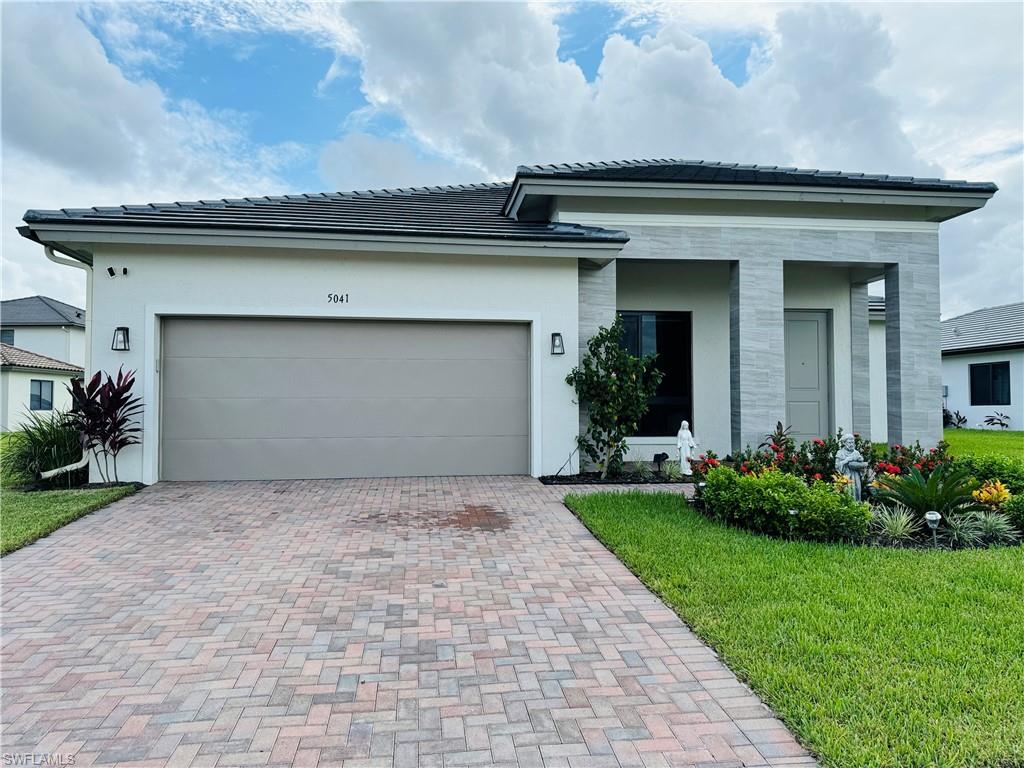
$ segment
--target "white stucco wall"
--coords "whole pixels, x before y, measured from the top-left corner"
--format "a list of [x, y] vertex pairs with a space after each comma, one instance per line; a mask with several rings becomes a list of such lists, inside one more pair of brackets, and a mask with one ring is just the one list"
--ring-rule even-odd
[[[667, 262], [619, 260], [617, 267], [617, 310], [687, 311], [692, 313], [693, 357], [693, 429], [701, 451], [712, 450], [722, 457], [730, 451], [731, 433], [729, 386], [729, 264], [725, 262]], [[650, 460], [655, 453], [664, 452], [675, 455], [675, 435], [660, 438], [631, 438], [628, 460]]]
[[59, 360], [84, 366], [85, 354], [85, 330], [77, 326], [18, 326], [13, 328], [14, 334], [14, 346]]
[[886, 338], [884, 317], [878, 317], [869, 319], [869, 349], [871, 428], [871, 439], [875, 442], [887, 442], [887, 400], [886, 377]]
[[[105, 247], [95, 252], [94, 274], [102, 274], [108, 266], [128, 267], [129, 275], [93, 281], [89, 306], [92, 334], [91, 367], [115, 373], [119, 366], [138, 370], [138, 391], [145, 399], [144, 444], [124, 450], [119, 461], [120, 479], [153, 482], [157, 479], [159, 381], [155, 368], [159, 357], [159, 319], [160, 315], [207, 314], [268, 316], [493, 320], [529, 321], [533, 324], [531, 372], [531, 466], [535, 474], [555, 473], [572, 453], [578, 428], [578, 410], [565, 377], [577, 362], [577, 264], [575, 259], [486, 256], [452, 256], [340, 253], [263, 248]], [[131, 352], [121, 353], [110, 351], [110, 338], [116, 326], [130, 327]], [[567, 354], [558, 357], [550, 355], [550, 333], [562, 333]], [[349, 304], [328, 303], [327, 293], [349, 294]]]
[[[981, 426], [985, 417], [998, 411], [1011, 416], [1010, 429], [1017, 430], [1024, 430], [1024, 349], [1017, 349], [957, 355], [945, 355], [942, 359], [942, 383], [949, 388], [945, 407], [952, 411], [958, 411], [968, 419], [966, 427], [973, 428]], [[970, 405], [969, 365], [979, 363], [1009, 361], [1011, 385], [1010, 404], [1003, 406], [974, 406]]]
[[[0, 426], [0, 431], [12, 431], [18, 429], [27, 419], [30, 400], [30, 382], [34, 380], [53, 381], [53, 411], [68, 411], [72, 402], [66, 387], [72, 378], [68, 375], [54, 372], [14, 370], [5, 368], [0, 371], [0, 417], [4, 421]], [[50, 415], [51, 411], [35, 411], [42, 416]]]

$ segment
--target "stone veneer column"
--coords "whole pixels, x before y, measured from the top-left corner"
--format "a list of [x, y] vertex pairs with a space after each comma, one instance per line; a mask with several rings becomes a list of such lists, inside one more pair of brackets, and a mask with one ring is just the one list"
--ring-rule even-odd
[[[783, 259], [751, 256], [730, 263], [730, 375], [732, 446], [734, 451], [759, 444], [766, 433], [773, 430], [777, 422], [786, 420], [785, 350], [784, 329]], [[695, 375], [700, 375], [699, 361], [695, 367]]]
[[[602, 267], [580, 261], [578, 268], [578, 316], [579, 360], [586, 354], [588, 342], [602, 326], [608, 327], [614, 322], [616, 314], [616, 263], [614, 260]], [[587, 416], [585, 410], [581, 407], [579, 416], [580, 432], [585, 431], [587, 424]]]
[[852, 413], [852, 424], [849, 429], [865, 438], [870, 438], [871, 418], [869, 331], [868, 296], [868, 287], [866, 283], [852, 283], [851, 287], [850, 302]]
[[931, 259], [927, 252], [919, 256], [911, 250], [904, 261], [885, 267], [886, 312], [887, 416], [888, 439], [890, 444], [907, 444], [919, 440], [924, 447], [933, 447], [942, 438], [939, 278], [937, 259]]

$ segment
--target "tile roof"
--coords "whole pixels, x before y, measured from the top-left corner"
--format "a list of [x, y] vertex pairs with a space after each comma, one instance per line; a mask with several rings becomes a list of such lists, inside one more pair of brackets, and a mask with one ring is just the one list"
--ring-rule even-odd
[[[629, 238], [622, 232], [561, 222], [518, 221], [502, 214], [515, 183], [504, 182], [465, 185], [212, 200], [52, 210], [28, 210], [23, 217], [27, 224], [72, 222], [90, 224], [320, 232], [324, 233], [439, 237], [456, 237], [538, 241], [626, 242]], [[616, 162], [520, 166], [516, 179], [540, 177], [611, 181], [788, 185], [816, 187], [854, 187], [874, 189], [995, 193], [995, 184], [934, 179], [678, 160], [634, 160]]]
[[70, 305], [45, 296], [32, 296], [22, 298], [0, 301], [0, 325], [5, 327], [14, 326], [41, 326], [45, 325], [58, 326], [74, 325], [84, 327], [86, 316], [85, 310]]
[[1024, 302], [985, 308], [942, 321], [941, 326], [941, 346], [943, 353], [1001, 347], [1024, 346]]
[[995, 193], [998, 189], [995, 183], [858, 173], [786, 167], [673, 159], [657, 159], [551, 165], [519, 166], [516, 177], [554, 177], [583, 180], [725, 184], [781, 185], [819, 187], [852, 187], [888, 190], [947, 191]]
[[83, 373], [84, 369], [79, 366], [42, 355], [7, 344], [0, 344], [0, 366], [7, 367], [30, 368], [51, 371], [58, 371], [72, 373]]
[[31, 209], [23, 216], [26, 223], [73, 221], [77, 223], [253, 229], [354, 234], [487, 238], [513, 240], [626, 242], [629, 238], [622, 232], [562, 223], [518, 221], [502, 215], [502, 207], [511, 187], [509, 182], [455, 186], [215, 200], [44, 211]]

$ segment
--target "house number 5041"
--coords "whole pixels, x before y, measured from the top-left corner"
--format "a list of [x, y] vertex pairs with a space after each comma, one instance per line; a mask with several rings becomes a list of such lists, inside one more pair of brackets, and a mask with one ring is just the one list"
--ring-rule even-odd
[[349, 294], [347, 293], [340, 294], [336, 293], [327, 293], [327, 299], [329, 303], [349, 303]]

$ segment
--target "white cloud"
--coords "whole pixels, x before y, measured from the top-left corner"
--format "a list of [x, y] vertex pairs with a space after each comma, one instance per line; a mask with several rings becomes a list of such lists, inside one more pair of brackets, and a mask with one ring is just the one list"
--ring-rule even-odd
[[[595, 81], [589, 84], [578, 66], [558, 59], [562, 7], [503, 3], [252, 3], [125, 5], [104, 41], [137, 57], [140, 39], [160, 49], [161, 41], [144, 30], [147, 15], [207, 32], [292, 32], [335, 54], [318, 87], [327, 89], [340, 71], [358, 69], [367, 107], [345, 121], [344, 135], [320, 148], [320, 175], [340, 189], [507, 178], [520, 163], [669, 156], [994, 180], [1003, 188], [987, 208], [943, 227], [943, 301], [946, 314], [1021, 297], [1022, 107], [1020, 5], [828, 4], [624, 3], [624, 29], [649, 29], [639, 41], [616, 33], [608, 37]], [[69, 27], [59, 49], [41, 48], [34, 58], [50, 101], [26, 92], [34, 112], [12, 126], [18, 149], [65, 171], [63, 188], [45, 190], [45, 201], [109, 202], [126, 178], [132, 189], [193, 190], [207, 185], [203, 194], [258, 192], [279, 183], [273, 162], [250, 165], [259, 148], [245, 147], [244, 128], [232, 117], [168, 102], [155, 84], [127, 80], [106, 61], [94, 40]], [[750, 79], [739, 88], [721, 76], [705, 40], [732, 34], [762, 41], [749, 65]], [[379, 116], [400, 124], [403, 132], [390, 139], [370, 135]], [[101, 199], [80, 199], [93, 191], [77, 180], [110, 180]], [[5, 24], [5, 61], [8, 56], [9, 24]], [[63, 107], [77, 117], [56, 119]]]
[[[279, 171], [304, 151], [294, 144], [271, 147], [250, 145], [235, 115], [210, 113], [195, 103], [172, 103], [154, 82], [129, 80], [108, 57], [71, 6], [10, 4], [3, 5], [3, 202], [2, 206], [3, 296], [43, 293], [79, 304], [84, 301], [83, 273], [46, 262], [40, 247], [20, 237], [15, 230], [26, 208], [76, 207], [273, 193], [286, 190]], [[43, 40], [60, 40], [60, 45], [42, 45]]]

